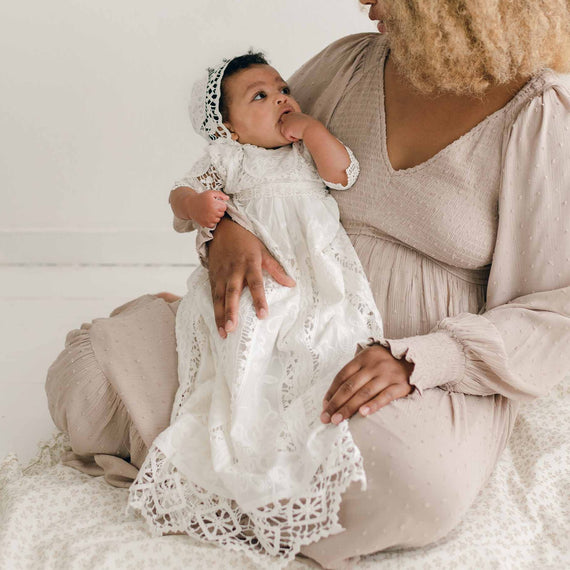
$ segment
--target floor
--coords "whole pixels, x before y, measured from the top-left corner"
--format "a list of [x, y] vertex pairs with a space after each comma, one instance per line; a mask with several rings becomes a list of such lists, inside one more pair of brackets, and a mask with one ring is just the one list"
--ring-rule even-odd
[[182, 295], [186, 289], [186, 281], [192, 267], [176, 266], [31, 266], [0, 266], [0, 396], [0, 459], [10, 452], [15, 452], [24, 464], [35, 455], [37, 442], [48, 439], [56, 430], [48, 411], [44, 388], [46, 370], [63, 348], [67, 332], [95, 318], [106, 316], [117, 306], [142, 294], [169, 291]]

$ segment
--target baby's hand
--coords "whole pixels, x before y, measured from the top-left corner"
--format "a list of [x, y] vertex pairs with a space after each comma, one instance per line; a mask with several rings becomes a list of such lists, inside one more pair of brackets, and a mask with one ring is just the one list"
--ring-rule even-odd
[[188, 201], [188, 206], [187, 211], [189, 218], [198, 223], [200, 226], [213, 229], [223, 216], [227, 208], [226, 200], [229, 200], [229, 196], [220, 191], [211, 190], [200, 193], [195, 193]]
[[310, 116], [300, 112], [291, 112], [283, 114], [280, 120], [281, 126], [281, 132], [284, 137], [291, 142], [296, 142], [304, 138], [307, 130], [316, 125], [321, 125], [317, 120]]

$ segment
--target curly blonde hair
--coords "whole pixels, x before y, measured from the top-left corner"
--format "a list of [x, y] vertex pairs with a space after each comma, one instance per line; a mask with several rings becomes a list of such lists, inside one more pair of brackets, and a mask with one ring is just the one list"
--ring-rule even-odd
[[489, 86], [529, 77], [546, 66], [563, 73], [570, 71], [570, 0], [383, 0], [388, 16], [386, 20], [391, 55], [401, 71], [419, 91], [424, 93], [447, 92], [481, 95]]

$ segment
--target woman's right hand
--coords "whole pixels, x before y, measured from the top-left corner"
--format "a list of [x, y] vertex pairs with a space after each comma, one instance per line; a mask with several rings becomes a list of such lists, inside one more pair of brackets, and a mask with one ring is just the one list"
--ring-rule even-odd
[[295, 286], [295, 281], [289, 277], [279, 263], [274, 259], [261, 241], [253, 234], [225, 216], [216, 227], [213, 240], [208, 243], [208, 257], [209, 273], [216, 324], [221, 337], [226, 338], [228, 333], [235, 329], [238, 321], [239, 298], [244, 287], [249, 287], [258, 319], [267, 317], [268, 309], [263, 282], [263, 268], [280, 284], [289, 287]]

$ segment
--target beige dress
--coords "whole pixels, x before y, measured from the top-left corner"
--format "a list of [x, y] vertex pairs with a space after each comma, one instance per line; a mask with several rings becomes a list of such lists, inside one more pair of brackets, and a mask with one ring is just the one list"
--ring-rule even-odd
[[[367, 273], [384, 322], [386, 338], [380, 340], [396, 356], [416, 363], [410, 382], [417, 389], [367, 418], [356, 415], [349, 420], [353, 437], [363, 456], [369, 485], [365, 492], [355, 483], [343, 495], [339, 515], [344, 532], [305, 546], [301, 551], [330, 569], [344, 567], [347, 559], [381, 550], [419, 546], [438, 540], [457, 525], [489, 477], [513, 427], [519, 402], [543, 395], [570, 372], [570, 204], [570, 87], [568, 79], [546, 69], [535, 76], [508, 104], [427, 161], [412, 168], [394, 172], [387, 156], [382, 73], [387, 50], [386, 40], [377, 34], [361, 34], [340, 39], [306, 64], [290, 81], [303, 110], [319, 118], [356, 153], [361, 165], [361, 176], [350, 192], [334, 194], [340, 206], [341, 218]], [[66, 348], [48, 372], [47, 391], [52, 415], [58, 427], [69, 432], [75, 453], [66, 458], [69, 464], [93, 474], [103, 474], [111, 484], [129, 486], [154, 437], [166, 427], [177, 383], [173, 317], [177, 305], [146, 295], [118, 309], [110, 319], [98, 319], [69, 334]]]

